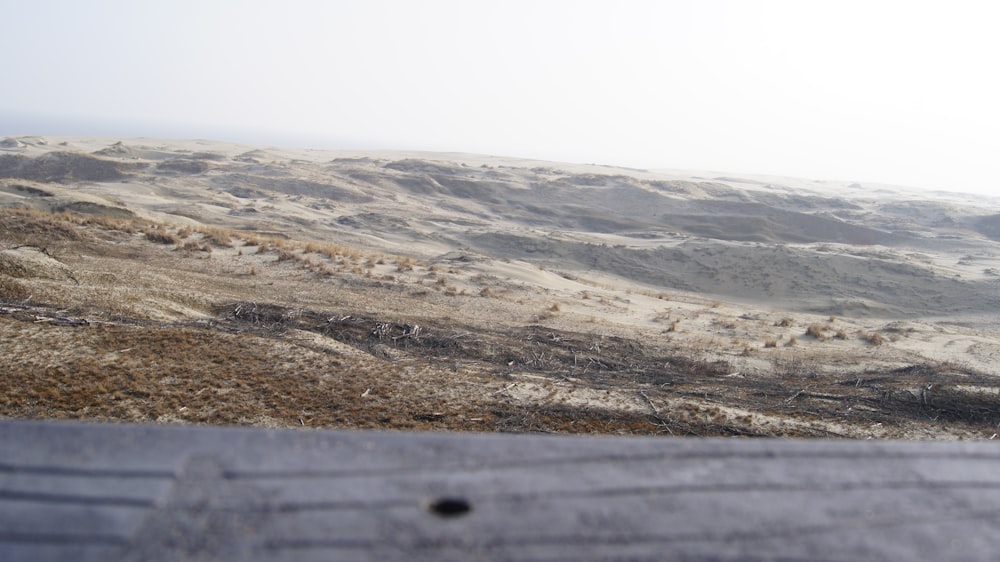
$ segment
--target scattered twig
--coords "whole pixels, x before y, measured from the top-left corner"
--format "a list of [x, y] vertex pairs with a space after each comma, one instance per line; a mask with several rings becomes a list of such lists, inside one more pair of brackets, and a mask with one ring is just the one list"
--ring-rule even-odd
[[510, 384], [504, 388], [494, 393], [494, 395], [500, 394], [505, 392], [516, 386], [517, 383], [512, 383]]
[[421, 331], [420, 325], [413, 324], [415, 325], [404, 324], [402, 328], [403, 332], [402, 335], [397, 336], [393, 336], [392, 339], [394, 342], [400, 339], [414, 339], [418, 338]]
[[786, 403], [790, 403], [806, 391], [809, 387], [809, 385], [807, 385], [807, 386], [797, 392], [792, 396], [785, 401]]
[[648, 396], [642, 389], [638, 390], [638, 394], [644, 398], [649, 406], [653, 412], [655, 416], [659, 417], [659, 410]]

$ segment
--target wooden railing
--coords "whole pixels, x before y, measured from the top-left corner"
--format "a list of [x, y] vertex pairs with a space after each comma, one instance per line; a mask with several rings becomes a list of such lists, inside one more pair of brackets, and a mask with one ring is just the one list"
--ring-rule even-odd
[[1000, 449], [992, 442], [913, 442], [585, 437], [514, 434], [427, 434], [124, 425], [0, 420], [0, 560], [659, 560], [688, 559], [737, 560], [907, 560], [996, 559], [1000, 554]]

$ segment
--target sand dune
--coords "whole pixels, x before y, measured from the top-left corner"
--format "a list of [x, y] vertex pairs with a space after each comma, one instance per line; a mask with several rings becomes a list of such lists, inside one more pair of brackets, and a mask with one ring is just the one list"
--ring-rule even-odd
[[[751, 397], [765, 384], [818, 387], [818, 374], [861, 384], [865, 380], [894, 380], [893, 393], [918, 389], [932, 370], [942, 384], [974, 379], [976, 388], [994, 389], [1000, 343], [1000, 200], [951, 194], [922, 194], [896, 187], [703, 172], [652, 171], [463, 154], [289, 150], [204, 141], [24, 137], [4, 140], [0, 157], [0, 209], [62, 213], [51, 220], [13, 214], [0, 234], [0, 275], [6, 303], [103, 314], [108, 322], [214, 322], [217, 329], [222, 305], [236, 301], [268, 302], [282, 310], [339, 311], [337, 318], [392, 318], [391, 326], [418, 324], [438, 330], [432, 346], [415, 350], [365, 340], [369, 325], [324, 345], [330, 334], [282, 313], [272, 321], [298, 335], [279, 344], [366, 358], [434, 378], [449, 372], [484, 373], [489, 391], [520, 406], [563, 399], [567, 407], [617, 408], [633, 417], [648, 408], [654, 380], [698, 380], [699, 389], [728, 387], [739, 400], [726, 406], [727, 419], [767, 420], [771, 429], [786, 413], [756, 411]], [[868, 436], [859, 427], [788, 420], [795, 432], [826, 431]], [[978, 435], [979, 428], [956, 431], [899, 424], [899, 435]], [[649, 375], [666, 365], [724, 365], [697, 375]], [[580, 378], [592, 367], [623, 377], [620, 385]], [[663, 398], [663, 407], [707, 408], [692, 396]], [[931, 363], [936, 369], [884, 374]], [[604, 355], [601, 341], [618, 349], [618, 356]], [[102, 296], [113, 295], [118, 304], [109, 311]], [[572, 352], [556, 343], [574, 341]]]
[[[655, 173], [587, 166], [530, 162], [479, 157], [377, 153], [359, 157], [330, 152], [259, 149], [201, 141], [170, 145], [141, 139], [119, 141], [70, 139], [54, 142], [10, 139], [27, 148], [25, 153], [0, 155], [0, 177], [7, 177], [5, 192], [22, 196], [19, 204], [89, 213], [124, 206], [134, 212], [176, 216], [247, 230], [290, 230], [318, 240], [343, 238], [396, 251], [432, 252], [463, 244], [495, 257], [536, 260], [583, 274], [596, 270], [646, 285], [800, 310], [904, 317], [996, 311], [1000, 305], [995, 292], [996, 247], [993, 241], [997, 213], [980, 203], [974, 206], [901, 194], [894, 199], [884, 188], [876, 198], [840, 195], [838, 185], [813, 186], [808, 193], [749, 178], [724, 176], [711, 179], [657, 179]], [[45, 184], [92, 183], [87, 192], [105, 197], [107, 204], [65, 193], [53, 198], [29, 196], [41, 187], [16, 182], [24, 179]], [[134, 188], [98, 187], [110, 182], [125, 182]], [[913, 254], [934, 255], [935, 259], [913, 260]], [[148, 196], [158, 193], [165, 199], [158, 202]], [[957, 267], [941, 267], [952, 259]]]

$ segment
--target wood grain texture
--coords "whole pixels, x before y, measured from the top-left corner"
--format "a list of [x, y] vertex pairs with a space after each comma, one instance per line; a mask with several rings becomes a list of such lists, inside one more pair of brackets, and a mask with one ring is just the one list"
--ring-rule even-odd
[[524, 435], [289, 431], [225, 428], [7, 421], [0, 422], [0, 560], [649, 560], [682, 559], [743, 560], [893, 560], [994, 559], [1000, 551], [1000, 452], [992, 442], [885, 442], [604, 438]]

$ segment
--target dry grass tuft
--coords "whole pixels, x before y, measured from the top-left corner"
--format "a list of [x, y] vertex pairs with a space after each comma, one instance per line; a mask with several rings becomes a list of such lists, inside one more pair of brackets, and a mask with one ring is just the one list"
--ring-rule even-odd
[[0, 301], [22, 301], [29, 298], [31, 295], [27, 287], [22, 283], [12, 278], [5, 275], [0, 275]]
[[233, 246], [233, 231], [226, 229], [214, 227], [201, 227], [196, 230], [211, 244], [223, 248], [229, 248]]
[[870, 333], [863, 334], [862, 338], [870, 344], [874, 346], [880, 346], [886, 343], [885, 337], [879, 332], [872, 332]]
[[145, 239], [155, 243], [172, 245], [176, 245], [180, 243], [180, 240], [174, 235], [164, 230], [156, 229], [145, 230], [144, 235]]
[[401, 256], [396, 258], [396, 268], [397, 272], [401, 272], [412, 271], [414, 268], [414, 262], [412, 258], [405, 256]]
[[819, 324], [810, 324], [807, 328], [805, 334], [814, 338], [820, 341], [824, 341], [828, 338], [825, 333], [825, 328]]

